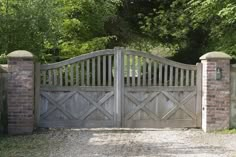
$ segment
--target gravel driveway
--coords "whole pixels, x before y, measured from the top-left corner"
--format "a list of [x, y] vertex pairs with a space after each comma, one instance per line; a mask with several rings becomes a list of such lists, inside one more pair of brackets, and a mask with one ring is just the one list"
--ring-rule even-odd
[[236, 134], [205, 133], [200, 130], [172, 129], [82, 129], [78, 130], [57, 130], [45, 131], [33, 134], [34, 135], [20, 136], [0, 137], [0, 157], [97, 157], [170, 157], [174, 156], [183, 157], [205, 157], [236, 157]]
[[236, 135], [216, 134], [212, 133], [208, 134], [204, 133], [200, 130], [162, 129], [113, 129], [95, 129], [91, 130], [70, 130], [52, 131], [47, 134], [49, 141], [49, 157], [92, 157], [96, 156], [101, 157], [139, 157], [160, 157], [182, 156], [191, 157], [195, 156], [204, 157], [204, 156], [211, 157], [224, 157], [229, 156], [236, 157]]

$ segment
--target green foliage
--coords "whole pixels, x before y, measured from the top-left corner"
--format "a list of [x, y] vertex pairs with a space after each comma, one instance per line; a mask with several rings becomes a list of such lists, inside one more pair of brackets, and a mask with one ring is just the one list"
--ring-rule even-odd
[[95, 50], [102, 49], [106, 48], [109, 42], [113, 39], [115, 39], [115, 36], [107, 34], [105, 28], [105, 24], [111, 17], [115, 15], [117, 8], [120, 4], [120, 0], [105, 1], [107, 0], [79, 0], [81, 1], [73, 0], [69, 0], [64, 3], [65, 6], [64, 11], [65, 18], [62, 24], [62, 37], [60, 42], [60, 46], [61, 51], [60, 55], [67, 58], [73, 56], [90, 52]]
[[176, 52], [174, 59], [188, 63], [193, 63], [197, 61], [199, 56], [200, 56], [205, 52], [217, 50], [224, 51], [229, 54], [234, 55], [236, 54], [236, 2], [233, 0], [228, 0], [224, 1], [218, 0], [176, 0], [174, 1], [169, 1], [160, 3], [152, 9], [149, 14], [145, 14], [141, 13], [139, 14], [140, 22], [139, 21], [140, 28], [143, 32], [143, 33], [160, 42], [167, 45], [171, 45], [176, 47]]
[[0, 53], [8, 53], [17, 49], [25, 49], [32, 52], [36, 55], [39, 56], [41, 52], [46, 51], [44, 50], [48, 48], [45, 45], [46, 41], [52, 43], [56, 35], [56, 31], [54, 27], [55, 23], [55, 18], [57, 18], [56, 11], [57, 10], [53, 9], [55, 5], [53, 1], [41, 0], [24, 0], [20, 1], [14, 0], [5, 0], [0, 2], [0, 35], [1, 33], [0, 42]]
[[6, 54], [17, 49], [24, 49], [33, 52], [43, 62], [53, 62], [58, 61], [100, 49], [111, 48], [115, 46], [125, 46], [134, 49], [157, 53], [157, 50], [173, 55], [173, 59], [179, 61], [187, 63], [196, 63], [201, 55], [206, 52], [216, 50], [224, 51], [233, 56], [236, 56], [236, 4], [235, 0], [181, 0], [149, 1], [123, 0], [22, 0], [1, 0], [0, 5], [0, 54]]

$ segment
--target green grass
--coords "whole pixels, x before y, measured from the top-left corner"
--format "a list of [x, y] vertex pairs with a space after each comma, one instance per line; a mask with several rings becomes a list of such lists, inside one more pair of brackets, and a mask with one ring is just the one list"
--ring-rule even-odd
[[38, 157], [49, 156], [49, 151], [50, 147], [49, 140], [46, 135], [40, 134], [33, 134], [35, 135], [19, 136], [0, 136], [0, 156], [3, 157]]
[[227, 129], [223, 130], [217, 131], [214, 133], [225, 134], [236, 134], [236, 129]]

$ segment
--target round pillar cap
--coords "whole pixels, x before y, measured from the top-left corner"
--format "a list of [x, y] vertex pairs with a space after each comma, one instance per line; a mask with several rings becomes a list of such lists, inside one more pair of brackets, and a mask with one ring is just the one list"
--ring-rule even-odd
[[228, 59], [229, 60], [233, 58], [229, 55], [223, 52], [219, 51], [215, 51], [207, 53], [200, 57], [200, 60], [204, 60], [217, 59]]
[[14, 51], [8, 54], [7, 57], [10, 58], [34, 58], [34, 55], [30, 52], [23, 50], [17, 50], [15, 51]]

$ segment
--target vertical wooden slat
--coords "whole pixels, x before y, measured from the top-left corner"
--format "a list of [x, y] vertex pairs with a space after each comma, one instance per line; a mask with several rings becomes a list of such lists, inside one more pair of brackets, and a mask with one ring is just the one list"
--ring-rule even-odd
[[146, 86], [146, 58], [143, 58], [143, 86]]
[[81, 64], [81, 85], [84, 86], [85, 84], [85, 74], [84, 69], [85, 71], [84, 66], [84, 61], [82, 61]]
[[[40, 87], [41, 77], [39, 77], [40, 75], [40, 63], [36, 63], [35, 66], [35, 118], [36, 126], [38, 126], [40, 117]], [[1, 89], [1, 85], [0, 87]], [[2, 83], [2, 80], [1, 81]]]
[[163, 66], [160, 62], [159, 67], [159, 86], [162, 86], [162, 68]]
[[90, 60], [89, 59], [85, 62], [87, 63], [86, 68], [86, 82], [87, 80], [86, 85], [89, 86], [90, 86]]
[[68, 86], [68, 66], [65, 66], [65, 86]]
[[117, 127], [121, 127], [123, 122], [124, 122], [124, 102], [124, 56], [123, 49], [115, 48], [115, 74], [114, 81], [115, 91], [114, 95], [115, 103], [115, 110], [114, 108], [115, 114], [114, 119], [116, 126]]
[[197, 97], [196, 112], [197, 116], [196, 121], [197, 127], [201, 127], [202, 119], [202, 65], [201, 63], [197, 63], [197, 77], [196, 75], [197, 79], [196, 81], [197, 93]]
[[53, 69], [53, 73], [54, 85], [57, 85], [57, 69]]
[[173, 68], [174, 67], [170, 66], [170, 73], [169, 86], [173, 86]]
[[195, 74], [194, 76], [195, 72], [193, 69], [191, 72], [191, 86], [194, 86], [195, 84], [194, 79], [195, 81], [194, 77], [195, 79]]
[[108, 86], [111, 86], [112, 82], [112, 57], [110, 54], [108, 57]]
[[99, 55], [97, 58], [97, 85], [100, 86], [101, 84], [101, 65], [100, 67], [101, 63], [101, 58]]
[[74, 84], [74, 65], [72, 65], [74, 64], [70, 65], [70, 85], [73, 86]]
[[46, 85], [46, 71], [42, 71], [42, 76], [43, 74], [42, 78], [43, 76], [42, 80], [43, 78], [43, 85]]
[[131, 56], [127, 55], [127, 82], [126, 80], [127, 86], [130, 86], [130, 57]]
[[167, 86], [168, 82], [168, 65], [163, 66], [165, 67], [164, 70], [164, 86]]
[[106, 86], [106, 56], [103, 56], [103, 86]]
[[95, 58], [93, 58], [92, 61], [92, 86], [95, 86], [95, 78], [96, 80], [95, 73]]
[[189, 86], [189, 70], [186, 70], [186, 80], [185, 85], [188, 86]]
[[179, 68], [175, 68], [175, 86], [178, 86], [179, 85], [179, 81], [178, 83], [179, 80], [178, 77], [179, 79]]
[[141, 57], [138, 57], [138, 81], [137, 85], [140, 86], [141, 84]]
[[185, 70], [181, 69], [180, 80], [180, 86], [183, 86], [184, 84], [184, 71]]
[[48, 70], [48, 79], [49, 85], [52, 85], [53, 84], [52, 75], [52, 70]]
[[154, 69], [153, 73], [154, 71], [153, 76], [153, 85], [156, 86], [157, 84], [157, 62], [154, 62]]
[[75, 67], [76, 69], [76, 84], [78, 87], [79, 83], [79, 64], [77, 63]]
[[151, 80], [152, 80], [151, 76], [152, 72], [151, 74], [152, 70], [152, 64], [151, 59], [149, 59], [148, 66], [148, 86], [151, 86]]
[[132, 55], [132, 86], [135, 86], [135, 57], [136, 56]]
[[60, 86], [63, 86], [63, 69], [61, 68], [59, 68], [59, 74]]

